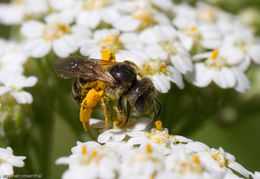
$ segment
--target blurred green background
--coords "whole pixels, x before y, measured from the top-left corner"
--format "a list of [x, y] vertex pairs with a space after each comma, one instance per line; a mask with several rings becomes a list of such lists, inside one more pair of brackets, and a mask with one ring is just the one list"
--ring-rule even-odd
[[[163, 106], [163, 108], [160, 118], [163, 122], [164, 127], [169, 128], [171, 134], [183, 135], [194, 140], [202, 142], [213, 148], [223, 147], [225, 151], [235, 155], [237, 161], [250, 171], [260, 171], [260, 70], [259, 66], [254, 66], [249, 69], [248, 74], [252, 84], [251, 90], [242, 95], [233, 90], [222, 90], [213, 85], [207, 88], [196, 88], [186, 83], [186, 90], [180, 90], [173, 86], [169, 94], [160, 95], [160, 100]], [[38, 173], [46, 172], [49, 168], [49, 178], [60, 178], [61, 174], [66, 170], [66, 166], [55, 165], [55, 160], [62, 156], [67, 156], [71, 154], [70, 149], [75, 146], [77, 140], [86, 141], [90, 138], [84, 134], [78, 116], [79, 109], [72, 99], [71, 94], [71, 86], [72, 80], [64, 80], [57, 77], [51, 68], [38, 75], [39, 81], [36, 86], [29, 91], [33, 94], [41, 95], [41, 98], [34, 98], [34, 102], [31, 110], [36, 111], [34, 115], [38, 117], [33, 119], [29, 135], [42, 140], [42, 144], [38, 146], [34, 144], [34, 140], [30, 141], [34, 149], [24, 147], [27, 153], [32, 153], [32, 157], [26, 161], [26, 165], [31, 164], [27, 172], [32, 170]], [[239, 15], [244, 22], [251, 25], [256, 34], [260, 35], [260, 0], [207, 0], [207, 2], [220, 7], [225, 10]], [[41, 70], [39, 66], [51, 67], [53, 62], [32, 59], [26, 64], [27, 74], [34, 75], [39, 71], [30, 71], [36, 69]], [[10, 34], [10, 28], [5, 26], [0, 26], [0, 36], [7, 38]], [[51, 158], [40, 159], [40, 163], [37, 157], [37, 152], [43, 155], [49, 154]], [[186, 0], [189, 4], [194, 4], [195, 0]], [[176, 2], [184, 2], [185, 0], [176, 0]], [[25, 155], [22, 150], [18, 154]], [[44, 170], [40, 167], [46, 165]], [[24, 169], [18, 169], [19, 173]], [[51, 59], [58, 59], [55, 56]], [[55, 111], [51, 114], [48, 112]], [[56, 101], [53, 101], [54, 97]], [[46, 129], [41, 131], [40, 129]]]

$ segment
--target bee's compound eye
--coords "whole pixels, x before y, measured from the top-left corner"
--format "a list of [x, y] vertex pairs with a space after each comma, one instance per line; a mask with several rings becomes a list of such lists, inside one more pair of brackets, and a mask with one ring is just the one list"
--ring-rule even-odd
[[145, 100], [143, 95], [142, 95], [138, 97], [135, 103], [135, 107], [137, 111], [141, 113], [145, 112]]
[[136, 74], [131, 66], [130, 66], [126, 64], [122, 64], [124, 65], [120, 65], [113, 67], [110, 71], [110, 72], [114, 78], [118, 81], [125, 83], [132, 82], [135, 78], [136, 80]]

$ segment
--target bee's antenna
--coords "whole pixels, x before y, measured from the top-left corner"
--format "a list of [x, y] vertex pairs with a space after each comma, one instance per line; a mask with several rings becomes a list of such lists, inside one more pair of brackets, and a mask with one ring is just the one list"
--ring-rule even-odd
[[[152, 121], [153, 122], [150, 122], [146, 128], [147, 132], [148, 131], [152, 128], [154, 124], [157, 120], [161, 111], [161, 105], [159, 101], [155, 98], [153, 100], [153, 107], [155, 112], [154, 117]], [[157, 109], [156, 103], [157, 103], [159, 107], [158, 111]]]

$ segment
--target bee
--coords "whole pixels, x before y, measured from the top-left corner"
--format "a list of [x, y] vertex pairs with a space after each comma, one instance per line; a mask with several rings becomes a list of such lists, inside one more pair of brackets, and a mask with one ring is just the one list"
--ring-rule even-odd
[[[141, 114], [148, 114], [153, 107], [154, 111], [154, 116], [152, 121], [145, 129], [150, 130], [155, 122], [158, 118], [161, 108], [160, 104], [156, 97], [155, 87], [150, 79], [146, 77], [137, 80], [137, 76], [139, 69], [137, 65], [129, 61], [119, 62], [104, 60], [94, 59], [86, 57], [75, 56], [61, 59], [55, 62], [54, 68], [58, 75], [63, 78], [67, 78], [76, 77], [72, 86], [72, 94], [75, 101], [80, 104], [80, 121], [82, 122], [84, 130], [90, 132], [89, 121], [93, 108], [100, 102], [104, 112], [105, 120], [105, 128], [102, 130], [107, 130], [111, 124], [111, 112], [109, 104], [109, 100], [116, 101], [115, 109], [120, 117], [114, 121], [114, 125], [120, 126], [122, 127], [126, 125], [130, 117], [132, 109], [134, 109]], [[126, 98], [126, 111], [123, 106], [123, 98]]]

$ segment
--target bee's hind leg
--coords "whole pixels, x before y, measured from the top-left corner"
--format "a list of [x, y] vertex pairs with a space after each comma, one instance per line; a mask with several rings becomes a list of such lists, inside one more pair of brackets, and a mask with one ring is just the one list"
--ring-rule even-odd
[[105, 130], [109, 129], [110, 125], [111, 117], [111, 111], [109, 105], [109, 99], [106, 97], [102, 97], [101, 100], [101, 105], [103, 109], [104, 113], [105, 121], [105, 125], [104, 129], [100, 130], [102, 131], [106, 131]]
[[91, 132], [89, 124], [89, 120], [90, 118], [94, 107], [96, 106], [100, 99], [101, 98], [99, 94], [95, 89], [91, 89], [87, 94], [85, 98], [82, 100], [80, 108], [80, 120], [82, 123], [84, 130], [89, 133], [89, 135], [93, 138], [94, 138]]

